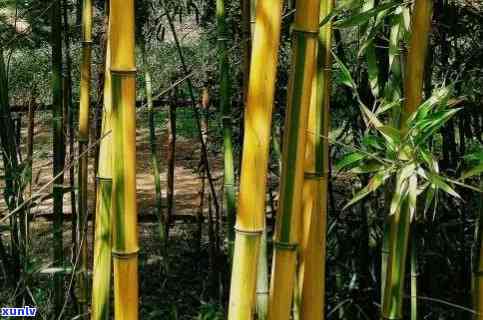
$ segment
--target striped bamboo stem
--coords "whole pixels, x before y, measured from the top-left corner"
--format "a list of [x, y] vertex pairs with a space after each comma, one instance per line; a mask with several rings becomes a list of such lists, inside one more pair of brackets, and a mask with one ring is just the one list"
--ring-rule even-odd
[[[386, 319], [402, 319], [403, 295], [408, 242], [410, 230], [410, 214], [409, 199], [404, 199], [399, 209], [390, 217], [389, 228], [387, 267], [386, 275], [384, 281], [385, 284], [381, 318]], [[404, 82], [404, 96], [405, 98], [401, 115], [400, 126], [403, 131], [405, 128], [407, 119], [417, 108], [422, 101], [425, 61], [427, 53], [428, 41], [430, 31], [432, 11], [432, 0], [416, 0], [411, 23], [411, 35], [410, 39], [406, 65], [406, 70]], [[413, 181], [409, 183], [418, 183]]]
[[92, 303], [91, 320], [108, 320], [110, 317], [109, 307], [110, 303], [111, 267], [112, 260], [111, 255], [112, 244], [111, 243], [111, 207], [112, 185], [112, 134], [107, 133], [112, 129], [111, 124], [112, 100], [110, 66], [110, 62], [111, 56], [109, 38], [106, 45], [105, 68], [105, 73], [103, 93], [104, 98], [103, 105], [101, 136], [104, 137], [101, 141], [99, 151], [99, 164], [97, 176], [98, 185], [97, 192], [94, 244], [94, 258], [93, 271], [92, 294]]
[[[298, 274], [300, 302], [300, 320], [324, 320], [325, 298], [325, 266], [326, 230], [328, 195], [329, 165], [329, 146], [328, 139], [330, 120], [329, 111], [330, 103], [332, 26], [330, 22], [320, 28], [317, 49], [317, 70], [313, 82], [307, 134], [304, 183], [303, 188], [301, 229], [302, 228], [299, 269]], [[320, 5], [320, 22], [332, 11], [333, 0], [321, 0]]]
[[109, 33], [111, 49], [112, 110], [111, 118], [113, 151], [112, 156], [112, 225], [113, 231], [112, 246], [114, 273], [114, 308], [116, 320], [133, 320], [138, 319], [138, 251], [136, 188], [136, 142], [135, 81], [136, 71], [135, 67], [134, 10], [134, 0], [110, 0], [110, 19]]
[[230, 99], [231, 89], [230, 69], [228, 57], [227, 44], [228, 37], [227, 34], [225, 16], [225, 0], [216, 0], [216, 11], [218, 34], [218, 49], [220, 73], [220, 105], [223, 133], [224, 159], [224, 183], [225, 207], [227, 222], [227, 232], [229, 256], [233, 256], [233, 244], [235, 235], [234, 231], [235, 219], [235, 184], [232, 136], [231, 113], [231, 103]]
[[82, 56], [81, 67], [79, 119], [79, 132], [78, 136], [79, 144], [79, 154], [83, 155], [79, 160], [79, 171], [78, 184], [79, 188], [78, 205], [79, 210], [77, 215], [76, 228], [76, 239], [77, 249], [80, 250], [79, 261], [79, 270], [76, 281], [78, 290], [78, 300], [81, 314], [87, 314], [87, 308], [88, 291], [87, 284], [87, 240], [82, 241], [87, 230], [87, 223], [88, 209], [87, 205], [88, 175], [88, 154], [83, 151], [88, 147], [89, 141], [89, 113], [90, 99], [91, 65], [92, 39], [92, 4], [91, 0], [83, 0], [82, 9]]
[[265, 199], [271, 123], [280, 37], [282, 1], [278, 0], [257, 1], [255, 30], [252, 47], [249, 83], [244, 120], [244, 136], [237, 220], [236, 218], [234, 251], [232, 267], [228, 320], [245, 320], [252, 319], [255, 308], [255, 297], [260, 240], [265, 226]]
[[299, 245], [302, 203], [302, 193], [304, 178], [304, 163], [306, 144], [306, 134], [312, 87], [315, 73], [316, 61], [316, 48], [318, 44], [320, 1], [316, 0], [305, 0], [296, 2], [296, 11], [293, 32], [292, 68], [289, 79], [288, 98], [288, 103], [285, 121], [282, 158], [282, 171], [280, 191], [280, 201], [276, 219], [273, 261], [269, 301], [269, 310], [268, 319], [275, 320], [288, 320], [290, 316], [296, 270], [297, 251]]
[[[146, 49], [146, 45], [144, 39], [141, 42], [141, 52], [145, 78], [145, 89], [146, 99], [149, 115], [149, 133], [151, 157], [151, 161], [154, 179], [155, 191], [156, 214], [158, 219], [160, 234], [160, 248], [161, 256], [165, 258], [166, 256], [167, 235], [166, 222], [162, 209], [162, 195], [159, 163], [157, 155], [156, 131], [155, 118], [155, 113], [152, 92], [152, 79], [150, 67], [147, 60]], [[166, 269], [167, 265], [162, 266]]]

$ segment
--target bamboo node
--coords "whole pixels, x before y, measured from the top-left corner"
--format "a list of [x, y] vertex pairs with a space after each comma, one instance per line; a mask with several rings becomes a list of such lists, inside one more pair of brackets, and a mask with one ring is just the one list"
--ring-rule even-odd
[[292, 243], [281, 241], [274, 241], [274, 247], [279, 250], [288, 251], [296, 251], [298, 247], [298, 244], [296, 243]]
[[119, 259], [122, 260], [127, 260], [133, 257], [137, 257], [139, 252], [139, 249], [138, 249], [131, 251], [127, 252], [123, 252], [112, 250], [112, 254], [113, 258]]
[[238, 234], [240, 234], [250, 236], [260, 236], [263, 232], [264, 231], [263, 229], [247, 230], [240, 229], [236, 227], [234, 227], [235, 232]]
[[82, 144], [87, 143], [89, 142], [89, 138], [84, 137], [80, 137], [79, 135], [78, 140], [78, 142]]
[[404, 318], [400, 317], [393, 317], [382, 315], [381, 314], [381, 318], [387, 320], [401, 320]]
[[111, 182], [112, 184], [112, 177], [108, 177], [96, 176], [96, 181], [99, 182]]
[[110, 68], [110, 70], [113, 75], [124, 76], [135, 76], [137, 72], [137, 70], [136, 68], [128, 69], [122, 69]]
[[304, 172], [304, 179], [309, 180], [322, 180], [325, 176], [326, 175], [322, 172]]
[[305, 36], [312, 37], [318, 37], [319, 33], [319, 30], [317, 29], [312, 30], [308, 29], [302, 29], [297, 27], [293, 27], [292, 30], [293, 33], [296, 34], [301, 34]]
[[269, 291], [268, 290], [258, 291], [257, 289], [256, 294], [259, 295], [264, 295], [269, 294]]
[[82, 46], [85, 47], [83, 46], [91, 47], [93, 43], [93, 41], [91, 40], [83, 40], [85, 41], [81, 41]]

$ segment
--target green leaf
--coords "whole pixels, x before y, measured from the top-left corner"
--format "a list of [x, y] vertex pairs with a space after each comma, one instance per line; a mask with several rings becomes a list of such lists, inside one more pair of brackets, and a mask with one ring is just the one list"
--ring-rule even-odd
[[343, 84], [353, 89], [356, 89], [357, 87], [348, 69], [344, 64], [337, 56], [333, 51], [332, 54], [341, 72], [341, 80]]
[[430, 207], [435, 197], [435, 194], [436, 188], [432, 183], [429, 188], [427, 190], [425, 199], [424, 214], [426, 214]]
[[387, 10], [393, 9], [401, 5], [400, 1], [390, 2], [385, 4], [379, 5], [372, 9], [353, 15], [349, 15], [347, 18], [336, 21], [333, 25], [339, 28], [344, 28], [358, 26], [364, 23], [367, 23], [368, 20], [378, 15], [378, 13], [382, 11]]
[[366, 55], [368, 70], [368, 77], [371, 91], [374, 97], [378, 97], [380, 92], [379, 83], [379, 72], [376, 55], [375, 48], [372, 42], [368, 47], [367, 46], [365, 57]]
[[418, 187], [418, 181], [417, 176], [413, 174], [409, 179], [408, 192], [408, 202], [410, 213], [411, 220], [413, 219], [416, 212], [417, 201]]
[[390, 210], [389, 214], [394, 214], [400, 206], [403, 200], [406, 196], [408, 191], [409, 182], [408, 181], [409, 177], [416, 175], [416, 164], [410, 163], [399, 170], [396, 178], [395, 189], [393, 197], [391, 201]]
[[442, 190], [450, 195], [459, 199], [461, 199], [461, 197], [450, 185], [446, 183], [442, 177], [430, 173], [428, 177], [429, 177], [429, 179], [437, 188]]
[[483, 171], [483, 162], [475, 167], [467, 171], [462, 175], [461, 179], [465, 179], [473, 176], [481, 174]]
[[385, 167], [384, 165], [377, 161], [370, 161], [372, 162], [365, 163], [359, 166], [355, 167], [350, 170], [352, 173], [361, 174], [370, 173], [380, 171], [384, 169]]
[[358, 162], [367, 157], [363, 154], [359, 152], [353, 152], [355, 153], [351, 153], [344, 156], [340, 160], [336, 162], [335, 167], [335, 171], [338, 172], [344, 168], [345, 168]]
[[391, 126], [385, 125], [386, 126], [381, 126], [376, 128], [385, 136], [390, 137], [392, 143], [397, 145], [398, 144], [401, 142], [401, 131]]
[[362, 144], [365, 146], [375, 148], [373, 149], [381, 150], [381, 151], [385, 149], [384, 144], [384, 140], [381, 138], [377, 136], [369, 135], [365, 135], [362, 140]]
[[375, 191], [382, 185], [383, 185], [389, 176], [390, 172], [379, 172], [373, 176], [369, 181], [366, 187], [365, 187], [358, 192], [351, 201], [344, 206], [343, 210], [344, 210], [351, 206]]

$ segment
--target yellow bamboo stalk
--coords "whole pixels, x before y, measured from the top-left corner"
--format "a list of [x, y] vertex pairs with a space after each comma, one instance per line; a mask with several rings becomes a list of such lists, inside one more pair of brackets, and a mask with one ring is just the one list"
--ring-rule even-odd
[[[280, 191], [280, 202], [278, 210], [275, 233], [273, 262], [269, 301], [268, 320], [288, 320], [290, 316], [296, 272], [297, 249], [299, 242], [304, 174], [304, 161], [306, 145], [306, 134], [311, 95], [316, 63], [315, 54], [318, 41], [320, 0], [301, 0], [296, 2], [296, 12], [293, 31], [294, 39], [292, 58], [292, 68], [289, 81], [287, 115], [285, 121], [284, 143], [282, 158], [282, 173]], [[260, 14], [257, 10], [257, 19]]]
[[104, 88], [104, 94], [101, 136], [104, 137], [100, 144], [99, 157], [98, 180], [98, 184], [96, 204], [96, 210], [94, 244], [93, 282], [92, 285], [92, 303], [91, 320], [109, 320], [109, 315], [110, 287], [111, 281], [111, 202], [112, 180], [112, 161], [111, 157], [112, 147], [112, 134], [108, 134], [111, 129], [111, 114], [112, 108], [111, 89], [110, 61], [111, 57], [109, 39], [107, 40], [106, 57]]
[[[300, 315], [300, 320], [324, 320], [325, 298], [325, 274], [326, 230], [328, 195], [329, 164], [329, 143], [327, 139], [329, 132], [330, 120], [329, 111], [331, 74], [330, 70], [331, 62], [331, 50], [332, 30], [330, 22], [320, 28], [317, 50], [317, 68], [312, 87], [311, 105], [310, 105], [305, 158], [305, 170], [302, 205], [302, 233], [300, 247], [300, 258], [298, 274], [299, 287]], [[333, 0], [322, 0], [320, 4], [320, 17], [321, 21], [332, 11]]]
[[134, 0], [111, 0], [110, 5], [111, 23], [109, 28], [111, 45], [112, 113], [111, 117], [113, 141], [112, 166], [113, 172], [112, 195], [113, 243], [114, 288], [115, 320], [133, 320], [138, 319], [138, 245], [136, 191], [136, 124], [135, 101], [135, 79], [136, 71], [135, 67], [134, 12]]
[[[91, 0], [83, 0], [82, 23], [82, 59], [80, 68], [81, 72], [80, 87], [79, 127], [79, 153], [83, 154], [89, 143], [89, 117], [90, 95], [91, 68], [92, 36], [92, 4]], [[76, 243], [80, 250], [79, 273], [77, 278], [78, 298], [81, 314], [87, 313], [87, 301], [88, 297], [87, 288], [87, 240], [82, 241], [86, 228], [88, 210], [87, 205], [88, 173], [88, 155], [84, 154], [79, 161], [79, 209], [77, 217]]]
[[233, 320], [251, 320], [255, 309], [255, 296], [260, 239], [265, 225], [265, 206], [266, 184], [271, 123], [280, 37], [282, 0], [265, 0], [257, 2], [257, 15], [252, 50], [248, 93], [245, 112], [243, 157], [242, 157], [240, 187], [238, 203], [238, 214], [235, 228], [236, 232], [235, 240], [229, 304], [228, 319]]

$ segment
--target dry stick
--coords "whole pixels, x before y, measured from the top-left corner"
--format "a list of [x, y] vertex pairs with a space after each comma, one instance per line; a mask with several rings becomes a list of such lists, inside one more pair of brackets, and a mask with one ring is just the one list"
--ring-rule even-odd
[[[196, 100], [194, 95], [193, 86], [190, 78], [191, 77], [187, 78], [189, 93], [190, 98], [193, 111], [195, 115], [196, 126], [198, 133], [198, 137], [201, 145], [202, 159], [204, 163], [204, 169], [206, 173], [210, 188], [211, 193], [213, 197], [213, 201], [215, 208], [215, 212], [219, 212], [219, 206], [216, 194], [216, 191], [213, 180], [210, 170], [206, 145], [203, 136], [200, 120], [200, 115], [198, 110], [196, 106]], [[189, 71], [186, 63], [184, 57], [178, 37], [171, 17], [169, 13], [166, 5], [165, 0], [161, 0], [162, 5], [175, 42], [183, 70], [187, 77], [189, 75]]]

